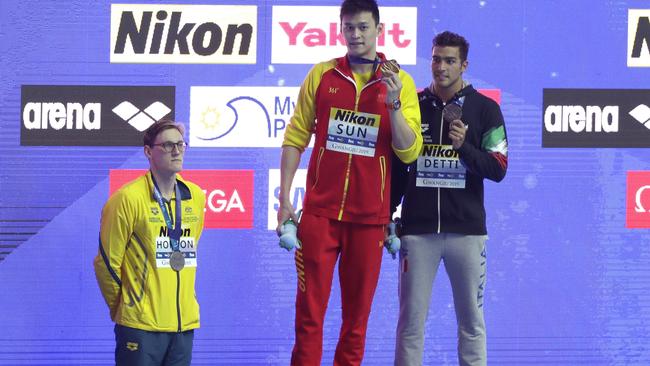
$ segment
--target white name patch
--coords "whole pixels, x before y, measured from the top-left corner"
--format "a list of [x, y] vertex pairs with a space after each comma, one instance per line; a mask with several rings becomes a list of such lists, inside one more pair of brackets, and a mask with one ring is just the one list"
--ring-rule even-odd
[[371, 157], [375, 155], [376, 146], [379, 130], [381, 116], [379, 115], [348, 110], [336, 108], [331, 108], [330, 113], [326, 148], [329, 150], [358, 155]]
[[448, 188], [461, 189], [465, 188], [466, 169], [462, 164], [456, 151], [449, 145], [425, 144], [421, 154], [418, 158], [417, 163], [416, 185], [419, 187], [442, 188]]
[[[173, 252], [169, 237], [156, 237], [156, 264], [157, 268], [170, 268], [170, 257]], [[179, 248], [185, 259], [185, 267], [197, 267], [197, 254], [194, 237], [181, 237], [179, 243]]]

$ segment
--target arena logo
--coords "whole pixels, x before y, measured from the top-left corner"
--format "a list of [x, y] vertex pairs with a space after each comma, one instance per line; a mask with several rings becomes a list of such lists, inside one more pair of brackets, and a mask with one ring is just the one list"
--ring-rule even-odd
[[257, 6], [209, 5], [121, 4], [111, 4], [111, 51], [110, 62], [115, 63], [217, 63], [250, 64], [256, 63], [257, 15]]
[[627, 171], [627, 178], [626, 211], [626, 228], [650, 228], [650, 171]]
[[204, 147], [281, 147], [285, 130], [294, 111], [299, 91], [299, 87], [191, 87], [190, 94], [190, 145]]
[[650, 67], [650, 9], [628, 9], [628, 36], [627, 59], [627, 67]]
[[542, 147], [650, 147], [650, 108], [644, 103], [650, 103], [650, 90], [633, 89], [627, 90], [592, 89], [544, 89], [544, 103], [542, 142]]
[[[345, 40], [340, 28], [339, 13], [339, 6], [273, 6], [272, 25], [272, 62], [290, 64], [310, 64], [341, 56], [346, 53]], [[377, 41], [378, 51], [385, 53], [390, 59], [397, 59], [400, 64], [407, 65], [416, 65], [417, 23], [417, 7], [380, 7], [380, 19], [384, 26], [384, 30], [380, 35]]]
[[21, 89], [21, 145], [26, 146], [142, 146], [142, 132], [154, 122], [165, 117], [174, 119], [175, 88], [170, 86], [153, 87], [137, 86], [59, 86], [23, 85]]
[[[185, 170], [180, 174], [183, 178], [196, 184], [203, 190], [206, 195], [205, 220], [205, 228], [253, 228], [253, 220], [254, 171], [250, 170]], [[111, 170], [109, 174], [109, 194], [113, 193], [126, 183], [146, 173], [146, 170]]]
[[[277, 226], [277, 213], [279, 209], [280, 181], [280, 169], [269, 169], [268, 192], [268, 203], [267, 228], [270, 230], [275, 230]], [[307, 169], [297, 169], [296, 173], [293, 180], [290, 192], [290, 200], [295, 211], [301, 210], [306, 190], [306, 183]]]
[[157, 101], [142, 110], [129, 101], [124, 101], [111, 110], [112, 111], [139, 131], [144, 131], [154, 123], [168, 114], [171, 110], [164, 103]]
[[66, 129], [70, 130], [72, 129], [99, 130], [101, 127], [101, 103], [85, 103], [85, 104], [70, 102], [64, 104], [59, 102], [49, 103], [30, 102], [25, 104], [22, 115], [22, 119], [24, 127], [29, 130], [38, 129], [46, 129], [50, 128], [56, 130]]
[[606, 106], [602, 107], [591, 105], [587, 106], [573, 105], [551, 105], [545, 108], [544, 117], [544, 125], [547, 132], [566, 132], [570, 131], [578, 133], [581, 132], [603, 132], [610, 133], [619, 131], [619, 106]]

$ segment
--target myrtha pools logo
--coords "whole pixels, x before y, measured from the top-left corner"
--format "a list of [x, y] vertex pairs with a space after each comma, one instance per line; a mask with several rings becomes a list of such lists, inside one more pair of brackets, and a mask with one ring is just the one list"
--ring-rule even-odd
[[190, 121], [190, 142], [191, 146], [208, 147], [281, 147], [285, 130], [293, 113], [299, 89], [298, 87], [191, 87]]

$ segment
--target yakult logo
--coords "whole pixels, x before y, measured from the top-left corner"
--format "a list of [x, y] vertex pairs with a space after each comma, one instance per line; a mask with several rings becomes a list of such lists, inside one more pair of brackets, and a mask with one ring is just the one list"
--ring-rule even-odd
[[[184, 170], [181, 174], [183, 178], [198, 185], [206, 195], [205, 220], [204, 228], [253, 228], [253, 211], [254, 175], [252, 170]], [[126, 183], [146, 173], [146, 170], [110, 170], [110, 195]]]
[[[277, 226], [277, 213], [279, 209], [280, 179], [280, 169], [269, 169], [268, 196], [268, 230], [275, 230]], [[290, 200], [295, 211], [301, 210], [306, 190], [306, 181], [307, 169], [298, 169], [293, 180], [290, 193]]]
[[111, 63], [245, 63], [256, 64], [257, 6], [188, 5], [129, 4], [111, 4]]
[[626, 213], [626, 228], [650, 228], [650, 171], [628, 171], [627, 176]]
[[294, 111], [299, 91], [299, 87], [191, 87], [190, 122], [190, 146], [214, 147], [281, 147], [285, 130]]
[[[340, 8], [336, 6], [273, 6], [272, 25], [272, 63], [301, 64], [311, 64], [332, 58], [340, 57], [346, 53], [345, 40], [340, 28], [339, 14]], [[386, 54], [388, 58], [397, 60], [402, 65], [416, 65], [416, 59], [417, 7], [380, 7], [380, 20], [384, 25], [384, 31], [377, 40], [377, 50]]]

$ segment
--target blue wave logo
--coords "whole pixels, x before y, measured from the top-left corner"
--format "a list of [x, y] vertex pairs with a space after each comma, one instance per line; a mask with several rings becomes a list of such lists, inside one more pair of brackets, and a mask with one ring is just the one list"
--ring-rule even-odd
[[[203, 128], [204, 136], [197, 136], [198, 139], [206, 141], [213, 141], [224, 137], [231, 133], [237, 126], [240, 122], [245, 124], [247, 128], [252, 128], [257, 124], [259, 120], [266, 124], [267, 137], [271, 138], [271, 122], [269, 114], [266, 108], [261, 102], [254, 98], [247, 96], [241, 96], [230, 100], [226, 104], [226, 111], [230, 111], [233, 116], [225, 116], [216, 108], [209, 106], [201, 113], [200, 122]], [[254, 133], [254, 129], [250, 131]]]

